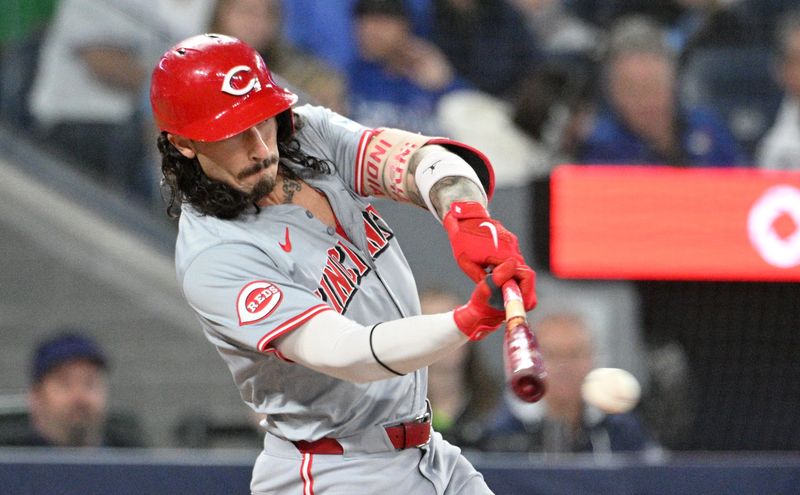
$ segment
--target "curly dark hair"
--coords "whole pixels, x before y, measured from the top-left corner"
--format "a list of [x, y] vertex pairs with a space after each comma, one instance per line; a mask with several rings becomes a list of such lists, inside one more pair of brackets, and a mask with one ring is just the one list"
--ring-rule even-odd
[[[168, 188], [165, 199], [167, 203], [167, 215], [172, 218], [179, 217], [182, 204], [187, 203], [193, 206], [199, 213], [223, 219], [234, 219], [252, 206], [256, 214], [261, 211], [256, 202], [261, 197], [258, 192], [248, 194], [221, 182], [210, 179], [203, 171], [197, 158], [187, 158], [169, 141], [167, 132], [162, 131], [157, 140], [158, 149], [162, 157], [161, 165], [164, 185]], [[303, 124], [301, 117], [294, 113], [294, 126], [287, 110], [278, 116], [278, 151], [281, 160], [286, 160], [304, 166], [298, 174], [284, 166], [280, 166], [281, 173], [293, 178], [306, 178], [333, 171], [333, 164], [326, 160], [307, 155], [300, 148], [300, 144], [294, 136], [294, 131], [300, 129]]]

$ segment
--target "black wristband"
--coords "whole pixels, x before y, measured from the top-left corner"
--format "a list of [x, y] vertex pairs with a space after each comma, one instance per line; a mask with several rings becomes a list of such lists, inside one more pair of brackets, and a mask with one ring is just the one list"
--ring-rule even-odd
[[370, 331], [369, 342], [371, 351], [374, 358], [378, 364], [388, 371], [398, 376], [404, 376], [404, 374], [396, 371], [391, 368], [381, 361], [377, 356], [374, 349], [372, 339], [373, 341], [373, 333], [375, 329], [380, 323], [378, 323], [372, 327]]

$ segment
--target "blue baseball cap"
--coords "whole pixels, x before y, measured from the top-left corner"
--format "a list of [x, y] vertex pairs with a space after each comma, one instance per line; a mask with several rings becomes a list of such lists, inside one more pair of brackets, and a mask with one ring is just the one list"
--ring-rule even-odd
[[32, 378], [35, 383], [40, 382], [47, 373], [57, 366], [72, 360], [85, 359], [92, 361], [100, 368], [107, 369], [108, 363], [106, 356], [95, 341], [88, 337], [71, 331], [63, 331], [40, 343], [35, 352], [32, 367]]

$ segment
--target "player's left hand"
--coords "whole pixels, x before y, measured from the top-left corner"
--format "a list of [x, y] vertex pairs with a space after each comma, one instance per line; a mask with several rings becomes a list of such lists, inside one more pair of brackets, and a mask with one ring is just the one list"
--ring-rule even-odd
[[513, 260], [509, 260], [499, 266], [489, 274], [485, 275], [476, 285], [468, 302], [454, 310], [453, 317], [457, 327], [472, 341], [480, 340], [499, 327], [505, 319], [503, 299], [501, 286], [506, 282], [516, 277], [519, 264]]
[[524, 265], [524, 260], [519, 248], [517, 237], [509, 231], [498, 221], [490, 217], [486, 209], [482, 204], [472, 201], [453, 202], [448, 213], [444, 216], [443, 223], [448, 235], [456, 262], [466, 275], [476, 283], [485, 277], [487, 268], [498, 265], [510, 259]]

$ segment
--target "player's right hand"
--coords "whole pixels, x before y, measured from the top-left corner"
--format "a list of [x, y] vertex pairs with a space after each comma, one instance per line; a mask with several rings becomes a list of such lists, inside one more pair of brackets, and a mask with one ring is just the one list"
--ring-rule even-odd
[[501, 288], [508, 280], [514, 279], [518, 282], [527, 310], [530, 303], [534, 307], [537, 301], [533, 290], [535, 274], [529, 267], [512, 259], [500, 264], [489, 274], [476, 284], [470, 299], [466, 304], [455, 309], [454, 314], [454, 319], [457, 326], [469, 339], [474, 341], [479, 340], [498, 328], [503, 322], [505, 318], [504, 306]]
[[450, 209], [444, 217], [443, 224], [449, 238], [455, 260], [464, 273], [476, 283], [483, 279], [487, 270], [510, 259], [514, 259], [520, 263], [525, 263], [520, 250], [517, 237], [509, 231], [497, 220], [490, 217], [488, 212], [482, 204], [474, 201], [461, 201], [451, 203]]

